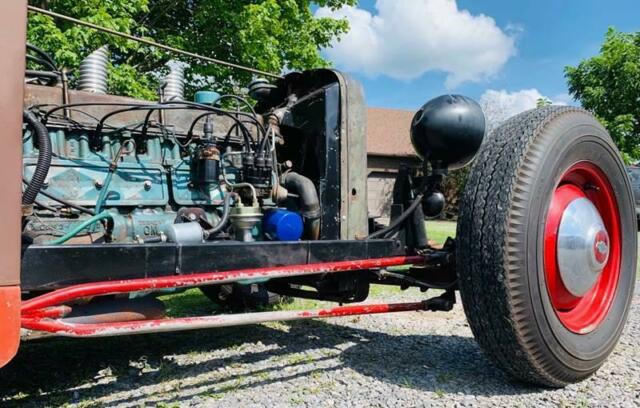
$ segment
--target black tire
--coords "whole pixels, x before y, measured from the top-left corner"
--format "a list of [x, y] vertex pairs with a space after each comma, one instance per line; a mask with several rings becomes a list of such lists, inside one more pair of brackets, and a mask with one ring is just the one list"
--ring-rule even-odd
[[[542, 386], [559, 387], [585, 379], [599, 368], [614, 348], [621, 334], [631, 304], [636, 274], [636, 217], [631, 188], [623, 163], [616, 148], [605, 130], [589, 113], [577, 108], [551, 106], [523, 113], [507, 121], [486, 138], [471, 169], [460, 208], [460, 216], [457, 229], [457, 270], [462, 301], [472, 332], [483, 349], [498, 366], [517, 379]], [[613, 299], [603, 321], [586, 334], [578, 334], [564, 326], [554, 311], [546, 286], [543, 256], [543, 236], [550, 197], [558, 186], [562, 174], [573, 164], [585, 161], [596, 164], [606, 174], [616, 200], [620, 223], [620, 269]]]
[[226, 285], [217, 285], [200, 287], [200, 290], [212, 301], [226, 309], [234, 311], [249, 311], [269, 307], [281, 303], [282, 299], [280, 295], [268, 291], [264, 284], [238, 285], [240, 284], [230, 284]]

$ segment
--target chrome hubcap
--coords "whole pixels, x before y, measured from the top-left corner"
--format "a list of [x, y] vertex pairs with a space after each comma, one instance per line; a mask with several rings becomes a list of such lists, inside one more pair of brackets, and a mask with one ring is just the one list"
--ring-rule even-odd
[[580, 297], [586, 294], [597, 281], [609, 258], [610, 246], [609, 237], [600, 214], [592, 202], [586, 198], [577, 198], [570, 203], [563, 213], [558, 231], [557, 250], [558, 266], [561, 278], [566, 288], [572, 295]]

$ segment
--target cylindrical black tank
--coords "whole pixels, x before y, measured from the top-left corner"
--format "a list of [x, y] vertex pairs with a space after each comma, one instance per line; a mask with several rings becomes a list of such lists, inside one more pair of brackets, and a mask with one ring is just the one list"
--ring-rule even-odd
[[443, 95], [428, 102], [417, 112], [413, 119], [411, 129], [411, 141], [417, 153], [422, 159], [430, 162], [434, 168], [454, 170], [463, 167], [471, 162], [482, 142], [485, 132], [485, 116], [480, 106], [473, 100], [467, 97], [459, 95]]

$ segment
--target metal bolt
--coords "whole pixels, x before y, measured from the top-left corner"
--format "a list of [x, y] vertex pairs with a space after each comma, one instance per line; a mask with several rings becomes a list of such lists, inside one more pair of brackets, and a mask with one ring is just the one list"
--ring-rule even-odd
[[152, 182], [150, 180], [146, 180], [145, 182], [144, 180], [144, 189], [148, 191], [149, 190], [150, 190], [152, 186]]
[[94, 180], [94, 184], [97, 189], [101, 189], [103, 186], [103, 182], [99, 180], [95, 179], [97, 180]]

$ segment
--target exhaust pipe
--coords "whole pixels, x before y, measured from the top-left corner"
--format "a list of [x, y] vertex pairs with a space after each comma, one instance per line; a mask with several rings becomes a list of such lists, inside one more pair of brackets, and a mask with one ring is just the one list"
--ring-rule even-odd
[[184, 89], [185, 85], [184, 70], [184, 65], [178, 61], [172, 60], [165, 65], [169, 68], [169, 72], [163, 82], [163, 101], [180, 100], [184, 100]]
[[101, 94], [107, 94], [107, 81], [109, 57], [109, 50], [107, 45], [106, 45], [99, 48], [93, 52], [82, 61], [79, 68], [80, 74], [78, 84], [78, 90]]
[[141, 298], [127, 299], [129, 298], [113, 299], [98, 299], [83, 305], [73, 305], [69, 313], [60, 320], [65, 323], [86, 324], [93, 324], [138, 321], [162, 319], [165, 314], [165, 306], [163, 302], [152, 296], [146, 296]]

